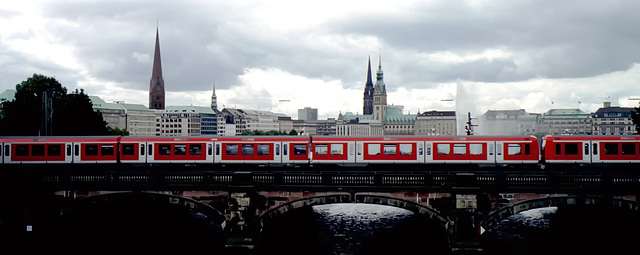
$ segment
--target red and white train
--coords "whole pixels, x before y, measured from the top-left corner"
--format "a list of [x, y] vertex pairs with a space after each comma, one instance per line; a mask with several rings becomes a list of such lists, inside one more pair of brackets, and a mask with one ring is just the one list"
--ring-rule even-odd
[[432, 164], [479, 164], [496, 165], [558, 163], [640, 163], [640, 136], [546, 136], [541, 143], [535, 136], [501, 137], [466, 136], [441, 137], [393, 136], [386, 137], [288, 136], [188, 137], [145, 137], [112, 136], [108, 137], [0, 137], [0, 159], [2, 164], [97, 163], [155, 163], [218, 164]]

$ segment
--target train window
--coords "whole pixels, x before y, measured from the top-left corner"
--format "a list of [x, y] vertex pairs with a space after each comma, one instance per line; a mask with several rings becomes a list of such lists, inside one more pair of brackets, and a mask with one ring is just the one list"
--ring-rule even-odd
[[450, 149], [451, 149], [449, 144], [437, 144], [437, 154], [440, 155], [449, 155], [450, 153]]
[[242, 155], [253, 155], [254, 153], [254, 146], [251, 144], [243, 144], [242, 147]]
[[431, 155], [431, 144], [429, 143], [427, 143], [427, 155]]
[[616, 143], [605, 143], [604, 146], [605, 154], [610, 155], [617, 155], [618, 153], [618, 144]]
[[368, 147], [368, 155], [380, 155], [380, 144], [368, 144], [367, 149]]
[[114, 146], [112, 145], [101, 145], [101, 155], [114, 155]]
[[171, 155], [171, 144], [159, 144], [158, 149], [158, 154], [161, 155]]
[[226, 154], [229, 155], [238, 155], [238, 145], [236, 144], [227, 144], [226, 147]]
[[10, 154], [10, 147], [9, 145], [5, 145], [4, 148], [4, 154], [5, 156], [9, 156]]
[[587, 155], [589, 154], [589, 145], [590, 144], [586, 143], [584, 145], [584, 154]]
[[302, 144], [295, 144], [294, 147], [294, 155], [305, 155], [307, 154], [307, 150], [306, 145]]
[[315, 151], [317, 155], [327, 155], [328, 150], [327, 149], [327, 145], [325, 144], [319, 144], [315, 146]]
[[507, 155], [521, 155], [521, 144], [508, 144], [507, 151]]
[[562, 153], [561, 149], [562, 145], [562, 144], [557, 143], [556, 145], [555, 143], [555, 154], [557, 155], [561, 155]]
[[354, 146], [353, 144], [349, 144], [349, 149], [348, 147], [349, 155], [354, 155]]
[[98, 146], [96, 145], [85, 145], [85, 152], [84, 154], [88, 156], [94, 156], [98, 155]]
[[412, 154], [412, 150], [413, 148], [412, 144], [400, 144], [399, 146], [400, 151], [400, 155], [410, 155]]
[[529, 144], [524, 144], [524, 151], [525, 155], [531, 155], [531, 145]]
[[344, 146], [343, 144], [331, 144], [331, 154], [334, 155], [341, 155], [343, 154]]
[[18, 156], [29, 156], [29, 146], [27, 145], [16, 145], [16, 150], [15, 155]]
[[565, 150], [564, 154], [567, 155], [577, 155], [579, 154], [578, 150], [579, 146], [577, 143], [569, 143], [565, 144]]
[[396, 155], [396, 145], [394, 144], [385, 144], [384, 147], [384, 155]]
[[123, 144], [122, 147], [122, 155], [134, 155], [135, 153], [135, 145], [133, 144]]
[[207, 146], [208, 150], [207, 148], [207, 153], [208, 155], [212, 155], [213, 151], [212, 153], [212, 146], [213, 145], [209, 144]]
[[189, 154], [192, 155], [202, 155], [202, 145], [200, 144], [191, 144], [189, 147]]
[[79, 150], [79, 145], [77, 144], [75, 145], [74, 146], [74, 154], [75, 156], [79, 156], [80, 148]]
[[466, 144], [453, 144], [453, 154], [456, 155], [465, 155], [466, 153]]
[[424, 151], [423, 145], [424, 144], [420, 143], [418, 145], [418, 151], [419, 155], [423, 155]]
[[140, 155], [145, 155], [145, 146], [146, 145], [142, 144], [140, 146]]
[[37, 144], [39, 145], [33, 145], [32, 148], [32, 155], [35, 156], [45, 156], [45, 145], [41, 144]]
[[146, 154], [150, 155], [153, 155], [153, 147], [150, 143], [148, 146], [148, 153]]
[[216, 155], [220, 155], [220, 144], [216, 144]]
[[599, 144], [595, 143], [591, 146], [593, 146], [593, 150], [591, 151], [593, 151], [593, 155], [598, 155], [598, 145]]
[[489, 155], [494, 155], [494, 145], [495, 144], [491, 143], [489, 145]]
[[[275, 148], [276, 155], [280, 155], [280, 144], [276, 144], [276, 150]], [[288, 146], [289, 145], [285, 144], [283, 146], [283, 155], [287, 155], [287, 152]]]
[[71, 156], [71, 145], [66, 145], [66, 152], [67, 156]]
[[636, 153], [636, 148], [635, 144], [631, 143], [622, 143], [622, 155], [635, 155]]
[[483, 153], [483, 149], [482, 144], [469, 144], [469, 149], [470, 155], [482, 155]]
[[47, 155], [50, 156], [60, 156], [61, 154], [61, 145], [48, 145], [47, 148]]
[[187, 153], [187, 145], [185, 144], [175, 144], [174, 147], [174, 155], [186, 155]]
[[257, 145], [257, 155], [269, 155], [269, 145], [263, 144], [265, 145]]

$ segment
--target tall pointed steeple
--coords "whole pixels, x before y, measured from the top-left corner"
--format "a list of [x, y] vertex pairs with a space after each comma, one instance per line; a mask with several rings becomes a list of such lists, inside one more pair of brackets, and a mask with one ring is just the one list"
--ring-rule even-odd
[[380, 57], [377, 74], [377, 78], [375, 86], [375, 90], [373, 94], [373, 104], [374, 108], [373, 113], [374, 120], [378, 121], [384, 124], [386, 120], [387, 106], [387, 98], [386, 87], [383, 80], [383, 73], [381, 65], [381, 57]]
[[217, 111], [217, 97], [215, 93], [215, 82], [213, 85], [213, 93], [211, 99], [211, 108], [214, 112]]
[[149, 90], [149, 109], [165, 109], [165, 89], [164, 82], [162, 74], [161, 59], [160, 53], [159, 38], [158, 28], [157, 27], [156, 36], [155, 47], [153, 67]]
[[386, 95], [386, 87], [383, 80], [383, 73], [381, 65], [381, 56], [380, 56], [378, 68], [377, 73], [377, 79], [375, 87], [375, 89], [380, 91], [381, 93], [385, 93]]
[[363, 114], [365, 115], [369, 115], [373, 113], [373, 99], [374, 87], [372, 81], [370, 58], [369, 56], [368, 65], [367, 78], [365, 86], [364, 95]]

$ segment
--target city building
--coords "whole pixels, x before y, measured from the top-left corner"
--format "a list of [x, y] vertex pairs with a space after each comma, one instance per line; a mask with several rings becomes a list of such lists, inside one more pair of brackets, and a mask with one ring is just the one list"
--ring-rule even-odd
[[188, 106], [169, 106], [162, 112], [162, 136], [189, 136], [212, 135], [217, 135], [218, 131], [217, 129], [218, 123], [217, 114], [210, 107]]
[[540, 134], [549, 135], [588, 135], [592, 134], [592, 120], [593, 122], [592, 114], [585, 112], [579, 109], [551, 109], [543, 114], [541, 118], [539, 119], [537, 127]]
[[311, 121], [319, 119], [318, 118], [318, 110], [317, 108], [305, 107], [302, 109], [298, 109], [298, 120], [307, 120]]
[[598, 109], [593, 115], [593, 135], [630, 135], [636, 133], [635, 126], [631, 118], [631, 112], [635, 111], [635, 108], [630, 108], [615, 106], [611, 106], [611, 102], [604, 102], [603, 107]]
[[335, 118], [330, 118], [326, 120], [294, 120], [293, 123], [294, 130], [301, 135], [314, 135], [323, 136], [332, 135], [336, 135], [337, 121]]
[[428, 111], [418, 114], [415, 121], [415, 134], [422, 136], [439, 136], [443, 135], [448, 136], [452, 136], [457, 135], [457, 128], [456, 111], [438, 111], [434, 110], [432, 111]]
[[228, 108], [224, 108], [221, 113], [224, 116], [225, 128], [219, 127], [220, 132], [219, 135], [224, 135], [228, 136], [232, 134], [230, 132], [227, 128], [235, 127], [235, 135], [240, 135], [245, 131], [260, 131], [264, 132], [275, 131], [280, 131], [279, 117], [287, 117], [286, 115], [267, 111], [252, 110]]
[[[403, 106], [397, 105], [388, 105], [386, 87], [383, 77], [384, 77], [380, 57], [378, 68], [376, 74], [376, 80], [375, 85], [372, 81], [370, 59], [368, 63], [367, 78], [365, 86], [363, 105], [363, 114], [361, 115], [350, 112], [342, 113], [338, 116], [336, 131], [337, 135], [413, 135], [416, 115], [406, 114], [403, 113]], [[369, 124], [369, 128], [362, 127]]]
[[149, 95], [149, 109], [156, 109], [161, 110], [165, 109], [165, 86], [162, 74], [161, 57], [160, 53], [159, 38], [158, 28], [156, 34], [155, 46], [153, 66], [152, 71], [152, 75], [150, 80]]
[[109, 103], [96, 96], [89, 96], [92, 103], [93, 110], [101, 112], [103, 119], [107, 124], [107, 126], [114, 129], [119, 128], [117, 129], [123, 130], [127, 129], [127, 118], [125, 110], [120, 104], [116, 103]]
[[16, 90], [10, 89], [8, 89], [1, 93], [0, 94], [0, 112], [2, 112], [4, 102], [12, 101], [16, 98], [15, 97]]
[[[529, 113], [523, 109], [518, 110], [488, 110], [480, 117], [478, 126], [475, 130], [475, 134], [480, 135], [533, 135], [538, 134], [537, 128], [541, 115], [536, 113]], [[553, 128], [549, 125], [548, 130]]]

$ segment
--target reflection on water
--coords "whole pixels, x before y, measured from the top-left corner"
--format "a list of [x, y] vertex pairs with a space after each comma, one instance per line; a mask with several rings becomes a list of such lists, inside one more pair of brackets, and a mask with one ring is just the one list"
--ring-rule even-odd
[[394, 207], [365, 204], [333, 204], [329, 205], [314, 206], [311, 210], [297, 212], [268, 226], [264, 229], [259, 247], [260, 254], [272, 254], [276, 252], [280, 254], [408, 254], [417, 251], [424, 251], [429, 254], [445, 254], [448, 246], [446, 237], [437, 222], [428, 221], [424, 216], [416, 215], [410, 211]]
[[549, 207], [530, 210], [513, 215], [497, 224], [483, 235], [481, 239], [486, 254], [517, 254], [521, 255], [536, 254], [637, 254], [637, 249], [635, 244], [640, 236], [640, 217], [636, 214], [615, 208], [567, 207], [558, 208], [554, 207]]

